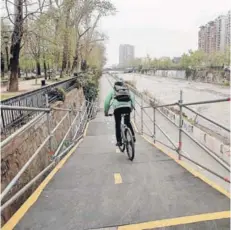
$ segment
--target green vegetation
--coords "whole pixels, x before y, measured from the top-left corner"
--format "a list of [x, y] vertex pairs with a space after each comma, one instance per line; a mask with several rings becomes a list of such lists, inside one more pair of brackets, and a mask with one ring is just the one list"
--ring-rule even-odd
[[140, 72], [145, 72], [145, 69], [149, 69], [150, 68], [167, 70], [170, 69], [183, 69], [188, 71], [186, 75], [191, 75], [191, 71], [200, 69], [211, 68], [221, 68], [224, 66], [229, 66], [230, 64], [230, 49], [231, 48], [227, 47], [224, 53], [220, 52], [212, 53], [208, 55], [202, 51], [198, 50], [195, 51], [189, 50], [188, 53], [185, 53], [181, 56], [179, 61], [177, 62], [172, 59], [168, 57], [156, 58], [152, 58], [148, 55], [144, 58], [137, 58], [129, 64], [132, 66], [138, 68], [139, 73]]
[[[19, 69], [25, 73], [25, 76], [35, 70], [37, 76], [45, 75], [46, 80], [50, 73], [58, 73], [60, 77], [71, 76], [75, 73], [88, 68], [95, 68], [99, 70], [104, 66], [106, 60], [105, 55], [105, 49], [104, 42], [107, 38], [102, 31], [98, 30], [98, 25], [101, 19], [115, 13], [116, 9], [110, 0], [70, 0], [52, 1], [46, 0], [43, 2], [39, 0], [34, 3], [32, 8], [30, 3], [20, 0], [15, 3], [7, 0], [6, 5], [8, 15], [2, 19], [1, 28], [2, 33], [1, 46], [3, 53], [4, 62], [6, 62], [7, 53], [5, 47], [12, 53], [8, 54], [10, 58], [10, 76], [9, 91], [14, 92], [19, 90], [18, 79], [19, 74]], [[17, 8], [17, 13], [13, 15], [9, 13], [11, 8]], [[4, 42], [4, 37], [8, 37], [8, 42]], [[16, 17], [16, 25], [14, 22]]]
[[99, 90], [99, 79], [102, 74], [102, 72], [98, 70], [94, 69], [95, 70], [92, 70], [83, 74], [77, 78], [76, 83], [76, 87], [78, 88], [82, 87], [86, 100], [90, 101], [94, 101], [97, 98]]
[[1, 101], [7, 99], [18, 95], [18, 93], [1, 93], [1, 98], [0, 96], [1, 100]]
[[59, 87], [58, 89], [57, 87], [57, 91], [59, 95], [59, 99], [64, 102], [66, 97], [65, 94], [66, 96], [66, 94], [63, 88]]

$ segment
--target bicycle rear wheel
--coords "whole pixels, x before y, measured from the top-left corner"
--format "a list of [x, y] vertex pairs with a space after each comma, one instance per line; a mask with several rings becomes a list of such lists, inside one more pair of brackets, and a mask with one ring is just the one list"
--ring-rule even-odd
[[123, 138], [122, 131], [122, 127], [121, 129], [121, 136], [122, 140], [122, 144], [123, 145], [119, 146], [120, 151], [123, 152], [124, 152], [125, 148], [125, 144], [123, 139], [122, 136]]
[[121, 152], [124, 152], [125, 148], [125, 144], [123, 142], [121, 146], [118, 146]]
[[130, 160], [132, 161], [133, 160], [135, 155], [134, 140], [131, 132], [129, 128], [126, 128], [125, 133], [126, 142], [125, 142], [127, 154], [129, 159]]

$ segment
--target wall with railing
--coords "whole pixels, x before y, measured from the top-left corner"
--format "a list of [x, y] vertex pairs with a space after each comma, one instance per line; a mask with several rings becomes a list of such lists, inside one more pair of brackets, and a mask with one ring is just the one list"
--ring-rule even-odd
[[[0, 105], [15, 106], [37, 107], [41, 108], [45, 106], [46, 102], [45, 96], [47, 93], [49, 102], [53, 102], [58, 99], [50, 93], [56, 88], [62, 88], [65, 92], [69, 92], [71, 90], [75, 87], [76, 77], [62, 81], [51, 85], [45, 86], [39, 89], [35, 90], [7, 99], [1, 101]], [[1, 128], [1, 140], [2, 140], [18, 129], [38, 115], [41, 111], [25, 110], [27, 111], [17, 110], [5, 110], [1, 112], [0, 126]]]
[[[91, 102], [84, 100], [79, 108], [66, 106], [64, 107], [50, 106], [48, 98], [46, 94], [46, 107], [41, 108], [33, 107], [24, 107], [1, 105], [1, 110], [16, 111], [32, 111], [43, 113], [31, 121], [1, 142], [1, 150], [23, 133], [32, 134], [35, 129], [35, 125], [38, 128], [42, 126], [46, 126], [46, 129], [41, 129], [43, 133], [37, 133], [42, 140], [38, 143], [34, 140], [30, 139], [36, 147], [35, 149], [32, 148], [26, 162], [20, 167], [18, 167], [18, 171], [12, 176], [11, 174], [11, 180], [2, 186], [1, 201], [1, 208], [2, 224], [7, 221], [26, 199], [29, 195], [54, 167], [68, 152], [73, 147], [82, 139], [85, 127], [88, 121], [94, 118], [97, 112], [97, 100]], [[59, 120], [57, 122], [56, 115], [58, 113], [62, 113]]]

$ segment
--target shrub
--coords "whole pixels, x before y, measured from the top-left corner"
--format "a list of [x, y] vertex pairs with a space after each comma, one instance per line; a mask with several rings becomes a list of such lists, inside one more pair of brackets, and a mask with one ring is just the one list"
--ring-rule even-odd
[[51, 90], [48, 95], [50, 96], [48, 97], [57, 97], [57, 99], [64, 102], [65, 100], [66, 94], [63, 88], [55, 88]]
[[80, 89], [82, 86], [84, 94], [86, 100], [91, 101], [96, 99], [98, 95], [99, 89], [99, 85], [98, 81], [102, 73], [100, 70], [95, 69], [91, 72], [82, 73], [81, 76], [80, 74], [76, 80], [76, 88]]

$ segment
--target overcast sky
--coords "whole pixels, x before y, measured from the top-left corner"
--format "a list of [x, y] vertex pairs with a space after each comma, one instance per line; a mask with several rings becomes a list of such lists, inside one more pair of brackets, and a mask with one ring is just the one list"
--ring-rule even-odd
[[134, 45], [135, 47], [135, 57], [144, 57], [147, 53], [152, 57], [171, 56], [169, 57], [178, 56], [190, 49], [197, 49], [197, 43], [199, 26], [205, 24], [209, 21], [214, 19], [221, 14], [226, 14], [231, 7], [230, 0], [111, 0], [116, 7], [118, 12], [115, 16], [112, 16], [102, 19], [100, 26], [101, 30], [106, 33], [109, 37], [106, 45], [107, 49], [107, 57], [108, 61], [107, 65], [116, 64], [118, 63], [119, 53], [119, 45], [124, 43]]

